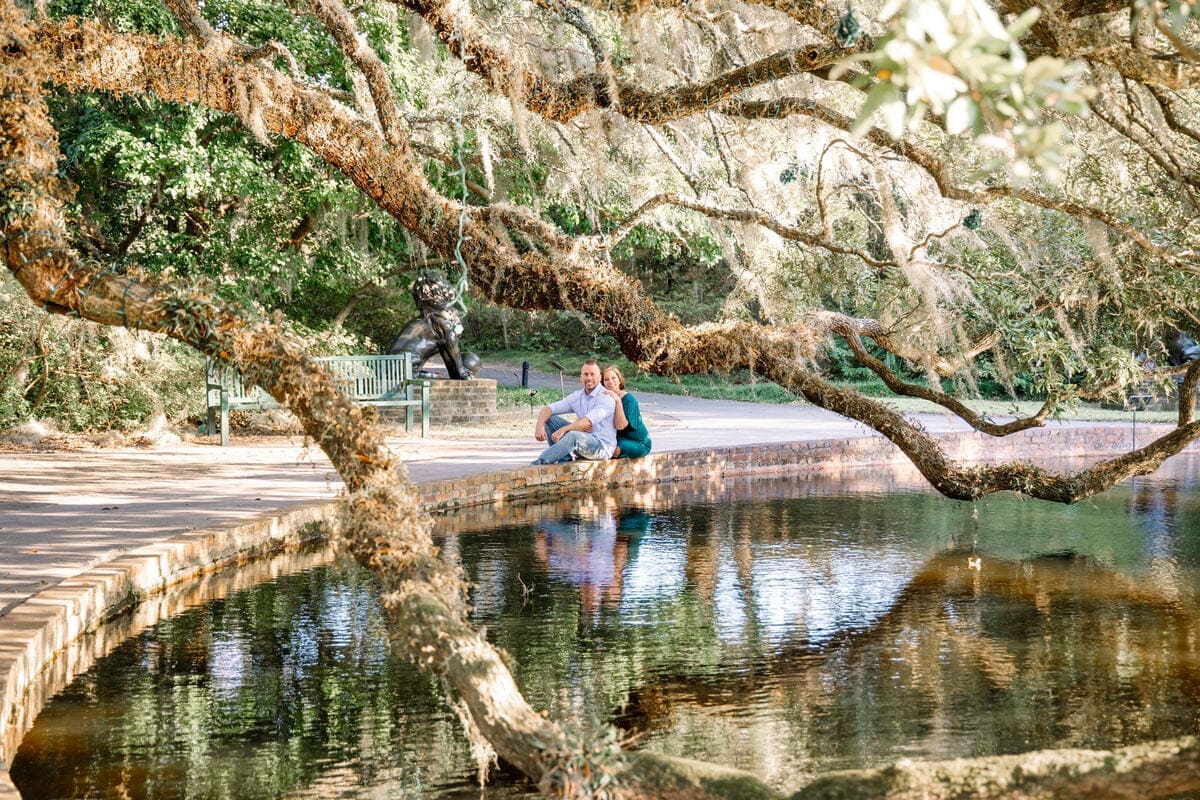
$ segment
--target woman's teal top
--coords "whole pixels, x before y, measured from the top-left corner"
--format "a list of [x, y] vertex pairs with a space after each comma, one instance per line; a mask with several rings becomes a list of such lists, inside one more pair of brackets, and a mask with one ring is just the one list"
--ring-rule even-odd
[[620, 449], [620, 458], [639, 458], [648, 454], [651, 450], [652, 443], [647, 429], [641, 415], [638, 402], [632, 393], [627, 392], [621, 400], [623, 410], [629, 424], [627, 428], [617, 431], [617, 443]]

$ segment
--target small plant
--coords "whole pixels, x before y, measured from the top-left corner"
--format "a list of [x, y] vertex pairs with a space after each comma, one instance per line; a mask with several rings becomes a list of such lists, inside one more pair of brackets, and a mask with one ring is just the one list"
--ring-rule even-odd
[[540, 788], [552, 797], [569, 798], [590, 798], [601, 800], [620, 797], [622, 793], [617, 783], [617, 775], [624, 766], [625, 760], [617, 730], [611, 726], [599, 724], [593, 721], [590, 725], [563, 726], [564, 740], [562, 748], [549, 751], [551, 762], [540, 782]]

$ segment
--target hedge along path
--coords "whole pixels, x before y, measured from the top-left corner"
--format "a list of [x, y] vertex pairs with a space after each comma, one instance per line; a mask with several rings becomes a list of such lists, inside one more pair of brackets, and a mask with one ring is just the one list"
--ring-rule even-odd
[[[440, 560], [403, 464], [387, 451], [373, 411], [352, 405], [275, 321], [259, 319], [197, 287], [164, 286], [145, 276], [111, 274], [90, 268], [67, 242], [63, 208], [73, 189], [56, 177], [57, 139], [42, 94], [42, 83], [115, 90], [207, 104], [255, 118], [268, 130], [297, 138], [342, 169], [392, 214], [437, 246], [458, 239], [458, 208], [436, 196], [422, 180], [403, 141], [389, 152], [391, 171], [373, 172], [382, 147], [368, 126], [272, 72], [220, 60], [220, 47], [115, 35], [93, 26], [32, 22], [13, 0], [0, 0], [0, 240], [6, 265], [36, 303], [52, 313], [73, 314], [99, 323], [163, 333], [237, 369], [291, 409], [341, 474], [349, 492], [340, 512], [337, 543], [379, 576], [393, 642], [423, 668], [442, 677], [469, 732], [554, 795], [675, 798], [780, 796], [751, 774], [718, 766], [620, 750], [611, 731], [573, 734], [534, 711], [522, 697], [503, 658], [467, 621], [466, 587], [459, 571]], [[1093, 797], [1096, 785], [1152, 796], [1199, 788], [1196, 740], [1180, 739], [1084, 757], [1071, 752], [900, 767], [824, 778], [799, 793], [806, 797], [960, 797], [967, 785], [977, 797], [1046, 796], [1039, 786], [1067, 798], [1078, 783]], [[617, 322], [632, 349], [645, 347], [633, 335], [644, 335], [667, 363], [703, 365], [706, 346], [741, 363], [765, 364], [795, 390], [855, 413], [842, 392], [798, 369], [796, 356], [816, 341], [813, 331], [734, 326], [687, 330], [656, 309], [633, 283], [606, 272], [565, 277], [542, 256], [519, 258], [474, 222], [468, 260], [501, 298], [517, 293], [530, 275], [541, 276], [550, 288], [529, 289], [531, 302], [549, 302], [551, 290], [569, 299], [604, 300], [603, 314]], [[630, 300], [633, 317], [620, 317], [614, 304]], [[279, 103], [276, 90], [291, 100]]]

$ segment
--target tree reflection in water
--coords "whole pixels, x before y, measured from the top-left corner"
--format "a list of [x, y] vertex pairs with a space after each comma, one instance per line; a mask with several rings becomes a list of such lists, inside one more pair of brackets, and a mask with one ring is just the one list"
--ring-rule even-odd
[[[1057, 747], [1100, 748], [1193, 732], [1200, 721], [1199, 503], [1193, 464], [1068, 509], [993, 497], [976, 509], [918, 492], [853, 495], [822, 481], [722, 484], [730, 502], [682, 496], [599, 497], [554, 507], [510, 508], [514, 524], [479, 532], [467, 516], [444, 522], [444, 549], [474, 581], [474, 620], [514, 656], [518, 680], [532, 700], [555, 715], [609, 719], [641, 735], [639, 747], [748, 767], [788, 790], [827, 770], [883, 764], [901, 757], [944, 758]], [[474, 767], [458, 729], [430, 682], [382, 646], [382, 624], [371, 578], [355, 571], [317, 570], [291, 576], [172, 618], [122, 646], [48, 706], [13, 764], [12, 774], [27, 800], [85, 796], [186, 797], [452, 796], [470, 790]], [[503, 779], [487, 793], [500, 798], [528, 791]]]

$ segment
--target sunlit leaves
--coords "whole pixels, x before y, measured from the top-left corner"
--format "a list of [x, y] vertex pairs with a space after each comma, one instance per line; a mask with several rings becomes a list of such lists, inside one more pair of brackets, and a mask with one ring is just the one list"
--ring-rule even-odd
[[1045, 119], [1047, 109], [1067, 114], [1085, 114], [1089, 90], [1077, 83], [1081, 67], [1045, 55], [1028, 62], [1017, 40], [1037, 19], [1038, 11], [1032, 8], [1006, 27], [992, 8], [980, 0], [890, 0], [881, 11], [881, 18], [889, 23], [889, 32], [874, 52], [851, 57], [850, 62], [865, 61], [870, 65], [873, 83], [858, 116], [855, 131], [860, 134], [878, 120], [892, 137], [900, 138], [923, 122], [929, 114], [938, 115], [949, 134], [967, 134], [995, 155], [982, 166], [981, 173], [1006, 168], [1016, 183], [1028, 181], [1035, 172], [1056, 183], [1065, 159], [1075, 152], [1060, 121]]
[[1200, 3], [1195, 0], [1168, 0], [1160, 6], [1153, 0], [1137, 0], [1134, 4], [1135, 10], [1142, 11], [1153, 8], [1160, 14], [1171, 29], [1178, 33], [1182, 32], [1189, 21], [1200, 16]]

